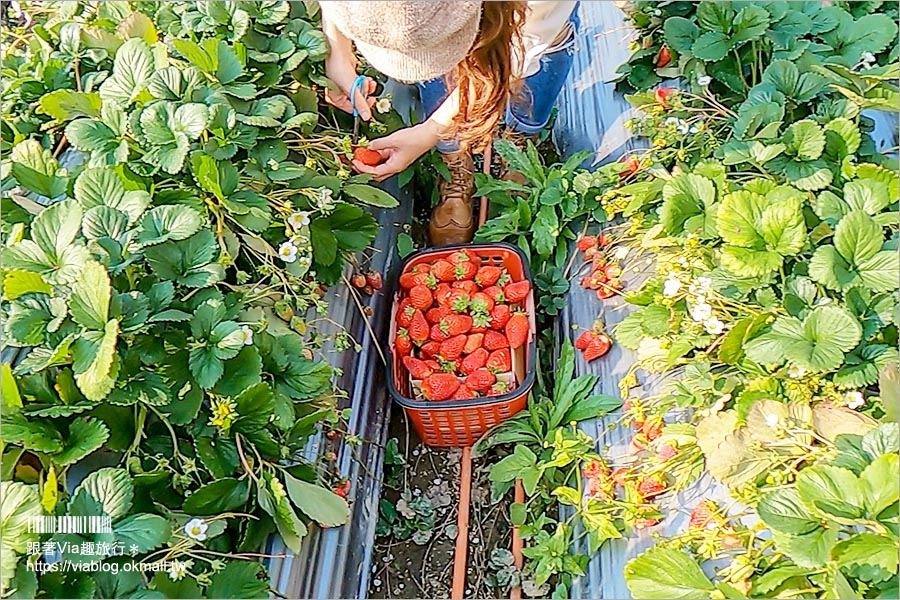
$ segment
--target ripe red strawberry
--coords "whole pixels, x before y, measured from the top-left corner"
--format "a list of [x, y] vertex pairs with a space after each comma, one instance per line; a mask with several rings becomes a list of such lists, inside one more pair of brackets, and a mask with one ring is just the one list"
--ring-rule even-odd
[[663, 428], [663, 423], [661, 418], [657, 416], [651, 416], [646, 419], [643, 424], [641, 430], [648, 441], [652, 441], [659, 437]]
[[432, 306], [434, 299], [430, 289], [424, 285], [416, 285], [409, 291], [409, 297], [411, 305], [418, 309], [423, 311], [426, 310]]
[[454, 252], [449, 255], [447, 259], [449, 262], [455, 266], [466, 262], [470, 262], [477, 268], [481, 263], [481, 258], [479, 257], [472, 251], [467, 249], [463, 249]]
[[504, 289], [504, 294], [507, 301], [511, 304], [516, 304], [522, 302], [527, 298], [531, 288], [529, 281], [524, 280], [517, 282], [507, 284]]
[[338, 496], [346, 499], [349, 494], [351, 484], [349, 480], [344, 480], [338, 485], [333, 488], [333, 493]]
[[456, 400], [473, 399], [478, 397], [477, 393], [462, 384], [451, 398], [451, 400]]
[[669, 64], [672, 58], [671, 53], [667, 45], [663, 45], [657, 55], [655, 61], [655, 66], [658, 68], [662, 68]]
[[503, 330], [512, 315], [509, 305], [503, 304], [497, 304], [490, 312], [490, 322], [489, 324], [491, 328], [498, 331]]
[[498, 396], [506, 393], [510, 390], [510, 386], [505, 382], [501, 381], [497, 381], [490, 389], [487, 393], [488, 396]]
[[381, 273], [370, 271], [365, 274], [365, 280], [368, 286], [372, 287], [375, 290], [381, 290], [383, 287], [383, 281]]
[[416, 309], [411, 304], [408, 298], [403, 298], [398, 306], [397, 318], [397, 324], [401, 327], [409, 327], [411, 321]]
[[363, 147], [356, 147], [353, 153], [354, 160], [357, 160], [367, 166], [377, 166], [384, 160], [382, 156], [379, 152]]
[[659, 88], [654, 91], [654, 100], [664, 108], [669, 108], [668, 102], [670, 97], [676, 92], [676, 88]]
[[585, 478], [597, 478], [602, 476], [604, 477], [609, 475], [609, 469], [602, 461], [594, 460], [584, 466], [582, 472]]
[[485, 368], [481, 368], [472, 372], [466, 377], [465, 384], [471, 390], [480, 392], [484, 392], [490, 389], [496, 381], [496, 377], [493, 372]]
[[597, 240], [598, 246], [604, 247], [610, 245], [611, 239], [609, 235], [605, 233], [603, 233], [598, 236]]
[[492, 298], [495, 302], [495, 304], [498, 304], [506, 302], [506, 298], [501, 287], [497, 286], [489, 286], [491, 287], [484, 288], [482, 292]]
[[493, 351], [509, 347], [509, 342], [504, 334], [491, 330], [485, 331], [483, 345], [488, 351]]
[[449, 307], [450, 297], [453, 291], [448, 284], [444, 283], [440, 283], [436, 289], [434, 295], [435, 300], [439, 306], [443, 307], [445, 306]]
[[474, 352], [478, 349], [482, 348], [484, 333], [476, 333], [468, 336], [468, 338], [463, 350], [463, 354], [470, 354]]
[[655, 526], [660, 522], [660, 519], [653, 517], [642, 517], [634, 520], [634, 529], [643, 529]]
[[587, 347], [583, 352], [583, 356], [586, 361], [590, 362], [605, 355], [609, 350], [611, 346], [611, 339], [604, 333], [594, 335]]
[[479, 291], [479, 287], [474, 281], [470, 280], [464, 280], [460, 281], [455, 281], [451, 286], [456, 289], [460, 289], [466, 292], [470, 297], [474, 294]]
[[408, 356], [403, 358], [403, 362], [410, 375], [413, 379], [422, 380], [432, 374], [433, 370], [423, 360]]
[[367, 284], [365, 275], [361, 273], [356, 273], [351, 276], [350, 281], [352, 286], [358, 289], [364, 288]]
[[664, 444], [657, 453], [657, 458], [662, 461], [666, 461], [672, 458], [677, 455], [677, 449], [669, 444]]
[[449, 283], [445, 282], [440, 282], [434, 289], [433, 295], [436, 301], [442, 295], [446, 295], [450, 293], [451, 287]]
[[400, 356], [407, 356], [412, 352], [413, 345], [406, 329], [400, 329], [395, 338], [395, 346]]
[[607, 280], [616, 279], [622, 275], [622, 269], [619, 265], [614, 263], [610, 263], [605, 266], [603, 270]]
[[469, 308], [472, 312], [488, 313], [495, 307], [495, 301], [489, 296], [480, 291], [472, 295]]
[[425, 285], [431, 288], [436, 285], [436, 281], [430, 273], [426, 271], [420, 271], [415, 273], [408, 273], [401, 276], [401, 286], [405, 289], [410, 289], [417, 285]]
[[608, 285], [604, 285], [597, 289], [596, 295], [598, 299], [603, 300], [608, 299], [615, 295], [615, 289]]
[[467, 375], [485, 366], [486, 362], [489, 360], [489, 352], [483, 348], [477, 348], [460, 362], [459, 369], [461, 373]]
[[718, 507], [714, 502], [707, 500], [702, 500], [693, 510], [690, 516], [689, 527], [694, 528], [700, 528], [704, 529], [710, 526], [711, 523], [715, 523], [714, 519], [718, 511]]
[[440, 324], [441, 329], [449, 336], [455, 336], [461, 334], [468, 333], [472, 327], [473, 319], [469, 315], [451, 313], [442, 318]]
[[510, 347], [514, 349], [521, 347], [527, 342], [530, 331], [530, 325], [526, 314], [520, 312], [512, 315], [508, 321], [504, 329], [507, 338], [509, 342]]
[[463, 261], [456, 265], [455, 266], [455, 272], [454, 272], [456, 280], [472, 280], [478, 271], [478, 267], [470, 261]]
[[638, 483], [638, 492], [646, 499], [652, 498], [665, 490], [665, 485], [661, 482], [655, 479], [645, 478]]
[[588, 479], [587, 486], [588, 494], [592, 497], [602, 500], [609, 500], [613, 498], [615, 490], [611, 480], [594, 477]]
[[483, 288], [489, 287], [495, 285], [503, 273], [503, 268], [492, 265], [484, 265], [479, 268], [475, 277], [475, 282]]
[[440, 350], [440, 342], [430, 341], [421, 346], [420, 350], [423, 356], [430, 358], [437, 356]]
[[450, 373], [433, 373], [423, 381], [421, 388], [423, 394], [426, 399], [433, 401], [440, 401], [448, 399], [454, 395], [460, 386], [460, 382], [456, 376]]
[[619, 162], [623, 163], [626, 167], [626, 169], [618, 173], [620, 178], [624, 178], [636, 172], [640, 169], [640, 163], [638, 159], [633, 156], [623, 157]]
[[627, 478], [628, 469], [624, 467], [618, 467], [611, 472], [611, 478], [617, 485], [624, 486]]
[[429, 335], [430, 339], [438, 342], [442, 342], [446, 340], [450, 337], [442, 327], [438, 323], [431, 326]]
[[445, 260], [438, 260], [432, 265], [431, 274], [440, 282], [451, 282], [455, 280], [454, 271], [454, 266]]
[[576, 245], [577, 249], [581, 252], [585, 252], [589, 249], [596, 248], [597, 242], [596, 237], [590, 236], [585, 235], [577, 240]]
[[593, 340], [594, 336], [593, 332], [588, 330], [583, 332], [575, 341], [574, 346], [577, 350], [586, 350], [590, 344]]
[[423, 362], [434, 372], [438, 372], [440, 371], [447, 372], [438, 361], [432, 359], [428, 359]]
[[457, 360], [461, 356], [467, 340], [467, 336], [462, 334], [452, 337], [441, 343], [439, 355], [445, 360], [450, 361]]
[[402, 289], [410, 289], [419, 282], [415, 281], [418, 274], [417, 267], [414, 267], [411, 271], [403, 274], [399, 278], [399, 284]]
[[452, 312], [447, 306], [439, 306], [428, 309], [425, 315], [429, 323], [434, 324], [439, 323], [442, 318], [446, 316]]
[[501, 348], [490, 353], [485, 366], [490, 369], [496, 372], [501, 373], [509, 372], [512, 368], [511, 359], [511, 351], [507, 348]]
[[428, 340], [430, 328], [424, 315], [421, 310], [415, 310], [408, 328], [408, 333], [411, 340], [418, 345], [420, 345]]
[[448, 304], [454, 312], [462, 313], [467, 311], [470, 303], [470, 296], [466, 291], [459, 289], [453, 289], [448, 297]]

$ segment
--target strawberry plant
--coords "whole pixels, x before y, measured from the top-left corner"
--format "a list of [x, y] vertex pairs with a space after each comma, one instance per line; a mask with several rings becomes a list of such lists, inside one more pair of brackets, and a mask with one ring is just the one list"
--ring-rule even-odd
[[[634, 429], [626, 456], [599, 455], [596, 442], [558, 419], [543, 425], [535, 409], [498, 427], [479, 447], [514, 444], [515, 452], [495, 464], [492, 473], [506, 487], [519, 477], [526, 489], [526, 511], [515, 505], [511, 516], [527, 537], [525, 573], [537, 573], [561, 595], [584, 567], [584, 555], [609, 540], [668, 520], [655, 503], [691, 486], [705, 472], [727, 489], [735, 501], [724, 507], [706, 500], [684, 508], [698, 512], [684, 532], [668, 536], [627, 564], [624, 575], [634, 597], [873, 597], [896, 594], [896, 495], [882, 476], [895, 461], [898, 285], [897, 161], [875, 149], [867, 109], [897, 111], [896, 37], [865, 30], [881, 23], [886, 31], [897, 29], [897, 7], [879, 4], [637, 2], [627, 10], [640, 33], [620, 83], [638, 112], [628, 125], [651, 146], [593, 174], [572, 174], [586, 194], [571, 238], [558, 217], [559, 240], [572, 239], [592, 271], [579, 282], [603, 295], [610, 261], [632, 311], [611, 331], [617, 343], [635, 352], [635, 364], [620, 381], [625, 423]], [[536, 278], [575, 259], [544, 257], [531, 240], [516, 240], [515, 220], [548, 208], [525, 200], [542, 197], [555, 170], [531, 176], [525, 189], [483, 189], [511, 207], [494, 221], [496, 232], [531, 249]], [[552, 497], [538, 484], [561, 447], [577, 450], [582, 467], [559, 476]], [[650, 89], [664, 78], [683, 76], [682, 87]], [[574, 333], [585, 353], [599, 332]], [[584, 544], [570, 527], [576, 518], [592, 537]], [[617, 526], [594, 535], [590, 527], [607, 517]], [[604, 228], [602, 246], [594, 232], [596, 220], [617, 222]], [[646, 383], [662, 375], [667, 384], [647, 391]], [[611, 471], [606, 462], [629, 465]], [[586, 221], [585, 236], [573, 234]], [[642, 271], [637, 287], [627, 286]]]
[[[5, 7], [3, 73], [11, 82], [3, 90], [3, 345], [13, 364], [3, 366], [3, 592], [33, 595], [212, 597], [265, 597], [270, 592], [257, 552], [272, 533], [295, 553], [312, 525], [338, 526], [348, 521], [347, 489], [339, 474], [302, 451], [320, 426], [338, 426], [348, 415], [336, 407], [344, 393], [332, 384], [337, 371], [325, 360], [324, 345], [342, 351], [353, 345], [346, 333], [324, 334], [305, 314], [328, 309], [321, 290], [339, 281], [346, 261], [372, 243], [378, 226], [366, 207], [395, 207], [396, 199], [349, 172], [350, 140], [318, 103], [327, 48], [314, 3], [248, 2], [22, 3]], [[109, 517], [109, 531], [56, 534], [21, 529], [29, 516]], [[399, 118], [393, 113], [364, 127], [364, 135], [399, 127]], [[96, 573], [59, 569], [62, 561], [103, 563]], [[49, 567], [39, 572], [29, 566], [37, 561]], [[160, 571], [130, 569], [139, 563]], [[381, 285], [374, 272], [366, 285]]]

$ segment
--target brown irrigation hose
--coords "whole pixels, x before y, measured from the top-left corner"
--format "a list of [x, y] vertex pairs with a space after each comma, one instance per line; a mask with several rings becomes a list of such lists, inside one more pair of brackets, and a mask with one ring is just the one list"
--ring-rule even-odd
[[[514, 564], [517, 570], [521, 573], [524, 564], [524, 560], [522, 552], [524, 544], [518, 527], [514, 525], [512, 535], [512, 553], [514, 557]], [[524, 504], [525, 500], [525, 494], [521, 479], [517, 479], [515, 483], [514, 500], [515, 503]], [[511, 588], [510, 595], [510, 600], [519, 600], [521, 597], [521, 589], [518, 585]]]
[[464, 598], [466, 582], [469, 512], [471, 493], [471, 478], [472, 470], [471, 447], [463, 447], [462, 452], [460, 478], [460, 489], [458, 513], [458, 531], [455, 548], [451, 596], [452, 600], [460, 600]]

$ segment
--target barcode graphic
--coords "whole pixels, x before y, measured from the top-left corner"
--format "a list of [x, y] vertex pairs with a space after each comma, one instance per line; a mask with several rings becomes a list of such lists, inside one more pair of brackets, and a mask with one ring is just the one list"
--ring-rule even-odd
[[80, 516], [74, 515], [58, 516], [50, 515], [48, 516], [33, 516], [29, 518], [28, 527], [29, 533], [48, 534], [65, 534], [69, 533], [80, 534], [112, 533], [111, 520], [110, 516]]

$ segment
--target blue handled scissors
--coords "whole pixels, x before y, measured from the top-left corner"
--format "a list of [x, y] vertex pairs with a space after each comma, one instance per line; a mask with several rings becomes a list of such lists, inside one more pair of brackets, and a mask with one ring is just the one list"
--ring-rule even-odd
[[[352, 113], [354, 120], [352, 138], [352, 142], [355, 146], [358, 140], [359, 124], [359, 112], [355, 104], [356, 94], [357, 90], [361, 92], [366, 79], [365, 75], [361, 75], [356, 78], [351, 88], [350, 95], [350, 102], [353, 110]], [[362, 97], [366, 97], [364, 93]]]

